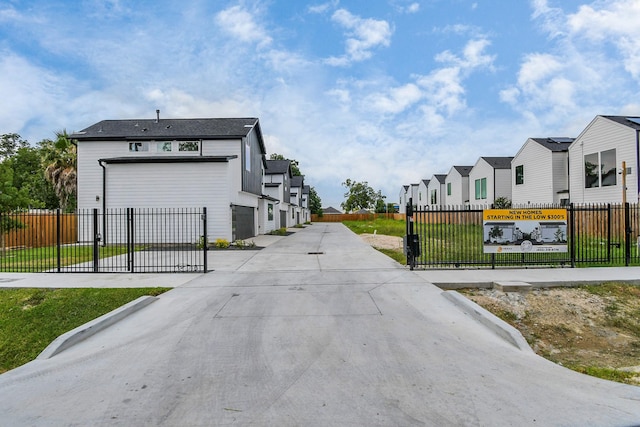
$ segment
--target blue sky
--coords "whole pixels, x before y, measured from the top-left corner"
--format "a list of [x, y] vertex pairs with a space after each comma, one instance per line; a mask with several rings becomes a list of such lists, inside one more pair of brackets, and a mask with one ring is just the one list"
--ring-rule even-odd
[[597, 114], [640, 115], [640, 0], [603, 0], [599, 1], [555, 0], [416, 0], [248, 1], [86, 0], [82, 1], [0, 0], [0, 133], [18, 133], [34, 144], [59, 130], [76, 131], [104, 119], [154, 118], [157, 108], [165, 118], [214, 117], [259, 117], [268, 151], [298, 160], [307, 183], [315, 187], [326, 206], [338, 207], [344, 199], [344, 180], [366, 181], [393, 201], [397, 201], [400, 187], [447, 171], [454, 165], [473, 165], [479, 156], [514, 156], [528, 137], [577, 136]]

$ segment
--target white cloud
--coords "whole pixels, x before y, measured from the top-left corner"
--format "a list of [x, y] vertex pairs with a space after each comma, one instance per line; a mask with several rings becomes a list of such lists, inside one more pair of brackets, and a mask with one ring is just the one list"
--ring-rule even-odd
[[346, 65], [353, 61], [362, 61], [368, 59], [372, 56], [372, 50], [378, 47], [389, 47], [393, 31], [389, 23], [383, 20], [365, 19], [355, 15], [344, 9], [338, 9], [332, 16], [332, 20], [342, 26], [346, 31], [347, 38], [345, 42], [346, 55], [339, 57], [335, 57], [329, 58], [326, 62], [330, 65], [339, 66]]
[[386, 94], [373, 94], [365, 98], [365, 103], [373, 109], [383, 113], [397, 114], [405, 110], [420, 100], [423, 96], [423, 95], [419, 87], [414, 84], [410, 83], [403, 86], [390, 89]]
[[339, 4], [339, 0], [333, 0], [331, 1], [319, 4], [313, 5], [308, 6], [307, 11], [310, 13], [314, 13], [319, 14], [327, 12], [328, 10], [335, 9]]
[[215, 22], [221, 29], [241, 42], [251, 43], [255, 43], [261, 46], [269, 45], [273, 39], [268, 35], [266, 30], [257, 23], [252, 14], [240, 6], [233, 6], [229, 8], [221, 11], [215, 16]]
[[541, 123], [551, 128], [560, 127], [565, 123], [574, 122], [577, 118], [586, 122], [596, 114], [617, 114], [618, 110], [611, 110], [611, 105], [634, 105], [633, 94], [623, 88], [640, 80], [640, 25], [640, 3], [635, 0], [608, 0], [581, 6], [574, 13], [567, 13], [558, 7], [551, 6], [549, 0], [532, 0], [534, 22], [549, 38], [551, 47], [548, 51], [526, 54], [523, 58], [515, 84], [505, 87], [500, 93], [500, 100], [508, 104], [525, 117], [534, 117]]

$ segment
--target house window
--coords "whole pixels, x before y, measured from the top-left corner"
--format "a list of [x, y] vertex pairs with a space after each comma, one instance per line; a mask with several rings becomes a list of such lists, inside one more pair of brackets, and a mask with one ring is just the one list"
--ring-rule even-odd
[[185, 152], [195, 152], [199, 151], [199, 142], [197, 141], [183, 141], [178, 143], [178, 151]]
[[247, 139], [245, 143], [245, 167], [246, 171], [251, 171], [251, 150], [250, 141]]
[[477, 200], [486, 199], [487, 197], [487, 189], [486, 178], [483, 178], [475, 180], [475, 199]]
[[172, 142], [168, 142], [166, 141], [164, 142], [158, 142], [157, 145], [157, 151], [160, 152], [171, 152], [172, 150]]
[[447, 183], [447, 195], [450, 196], [452, 195], [452, 187], [451, 183]]
[[130, 142], [129, 145], [129, 151], [132, 152], [149, 151], [149, 147], [148, 142]]
[[268, 205], [268, 210], [267, 208], [268, 214], [268, 221], [273, 221], [274, 219], [274, 215], [273, 211], [274, 205], [270, 203]]
[[515, 167], [515, 184], [518, 185], [522, 185], [524, 182], [524, 165], [520, 165]]
[[611, 149], [602, 152], [589, 154], [584, 156], [585, 180], [585, 188], [594, 188], [610, 186], [614, 186], [617, 184], [616, 155], [615, 149]]
[[435, 189], [433, 190], [431, 190], [430, 199], [430, 203], [433, 205], [437, 204], [437, 190]]

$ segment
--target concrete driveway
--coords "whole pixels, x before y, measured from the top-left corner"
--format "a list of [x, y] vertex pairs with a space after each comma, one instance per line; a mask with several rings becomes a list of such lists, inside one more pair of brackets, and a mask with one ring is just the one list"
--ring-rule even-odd
[[621, 426], [640, 425], [640, 388], [599, 380], [564, 369], [503, 338], [471, 316], [475, 309], [457, 306], [438, 288], [368, 246], [341, 224], [321, 224], [310, 226], [246, 257], [235, 267], [202, 275], [160, 296], [156, 301], [97, 334], [48, 359], [37, 360], [0, 376], [0, 425], [46, 425], [201, 426], [224, 425], [287, 426], [503, 426]]

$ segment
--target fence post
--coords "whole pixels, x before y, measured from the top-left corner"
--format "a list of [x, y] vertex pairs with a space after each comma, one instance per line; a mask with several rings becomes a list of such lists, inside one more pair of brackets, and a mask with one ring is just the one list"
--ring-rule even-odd
[[134, 272], [135, 264], [135, 246], [134, 237], [134, 219], [133, 208], [126, 208], [127, 234], [127, 254], [128, 272]]
[[93, 212], [93, 271], [98, 273], [99, 269], [99, 246], [100, 236], [98, 228], [98, 209], [94, 207]]
[[630, 226], [630, 206], [628, 202], [625, 202], [624, 207], [624, 216], [625, 238], [625, 266], [629, 266], [630, 262], [631, 254], [631, 234], [632, 230]]
[[612, 244], [611, 239], [612, 217], [612, 210], [611, 205], [609, 202], [607, 205], [607, 261], [610, 265], [611, 261], [611, 248]]
[[202, 216], [203, 224], [203, 266], [204, 273], [208, 273], [208, 262], [207, 258], [208, 252], [208, 244], [207, 221], [207, 208], [203, 206], [203, 212]]
[[57, 268], [57, 272], [61, 272], [61, 220], [60, 211], [59, 207], [56, 211], [56, 248], [57, 252], [56, 256]]
[[407, 234], [405, 240], [406, 251], [407, 259], [407, 263], [412, 271], [415, 263], [412, 247], [412, 242], [414, 230], [413, 228], [414, 224], [413, 213], [413, 202], [411, 197], [406, 207], [406, 216], [407, 220], [406, 225]]
[[575, 247], [576, 243], [575, 228], [575, 214], [574, 203], [570, 203], [569, 209], [570, 211], [570, 230], [571, 242], [570, 249], [571, 267], [574, 268], [576, 267], [576, 260]]

